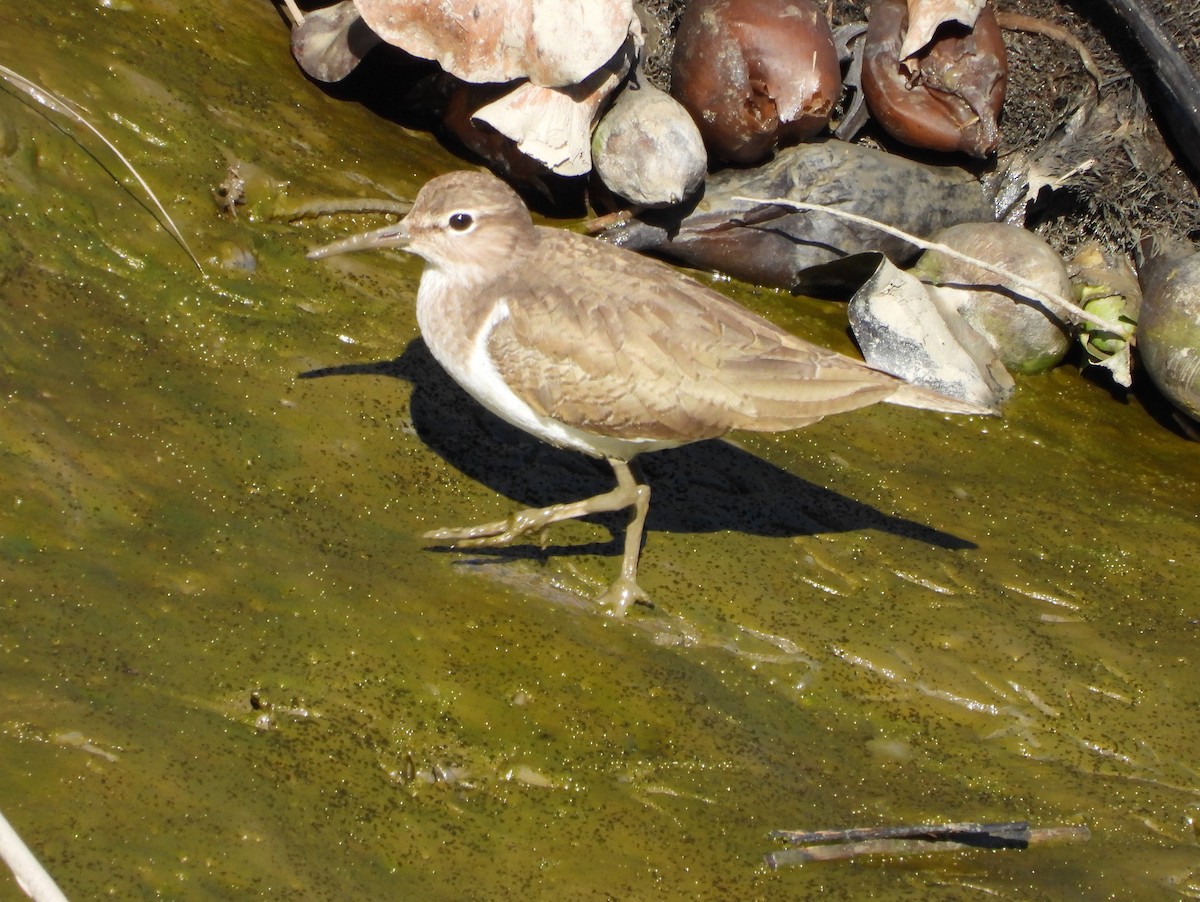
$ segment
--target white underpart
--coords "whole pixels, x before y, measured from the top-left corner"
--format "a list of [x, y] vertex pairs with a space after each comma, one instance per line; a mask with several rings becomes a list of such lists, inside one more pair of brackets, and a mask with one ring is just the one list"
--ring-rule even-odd
[[[642, 452], [677, 447], [679, 442], [648, 439], [624, 439], [599, 435], [579, 429], [537, 412], [513, 392], [501, 376], [490, 355], [488, 342], [493, 329], [510, 316], [508, 304], [500, 300], [471, 342], [470, 353], [463, 358], [451, 353], [454, 343], [449, 332], [454, 326], [438, 311], [447, 290], [445, 277], [430, 263], [424, 271], [418, 291], [417, 316], [422, 335], [433, 356], [458, 384], [490, 412], [520, 429], [555, 446], [575, 450], [589, 455], [627, 460]], [[458, 282], [453, 290], [464, 290], [465, 286]]]

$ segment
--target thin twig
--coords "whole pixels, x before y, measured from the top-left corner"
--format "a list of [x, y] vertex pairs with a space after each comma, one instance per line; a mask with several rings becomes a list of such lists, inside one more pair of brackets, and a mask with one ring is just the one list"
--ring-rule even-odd
[[408, 213], [412, 206], [412, 202], [387, 199], [349, 198], [317, 198], [297, 202], [293, 204], [276, 203], [268, 216], [273, 220], [294, 221], [311, 217], [340, 214], [361, 213], [376, 213], [393, 214], [402, 216]]
[[1094, 58], [1087, 47], [1079, 38], [1066, 28], [1046, 20], [1010, 12], [996, 12], [996, 19], [1001, 29], [1041, 35], [1061, 42], [1074, 49], [1079, 56], [1083, 66], [1099, 87], [1104, 79]]
[[896, 855], [1001, 849], [1020, 850], [1032, 845], [1053, 842], [1080, 842], [1091, 838], [1087, 826], [1066, 826], [1034, 829], [1026, 822], [996, 824], [979, 824], [971, 823], [885, 828], [866, 828], [838, 831], [776, 831], [771, 835], [795, 842], [818, 840], [819, 844], [802, 846], [771, 853], [765, 856], [765, 863], [771, 868], [821, 861], [845, 860], [867, 855]]
[[779, 838], [795, 845], [811, 843], [888, 839], [908, 839], [912, 838], [932, 840], [969, 835], [1004, 837], [1016, 840], [1027, 840], [1030, 829], [1028, 822], [983, 823], [969, 822], [932, 825], [914, 825], [894, 827], [875, 827], [838, 830], [802, 831], [775, 830], [768, 834], [773, 838]]
[[66, 897], [50, 875], [36, 858], [2, 814], [0, 814], [0, 858], [8, 865], [21, 889], [35, 902], [66, 902]]
[[735, 196], [732, 200], [759, 204], [784, 206], [802, 211], [826, 213], [845, 220], [877, 229], [925, 250], [931, 250], [986, 271], [1007, 281], [1002, 287], [1010, 289], [1019, 288], [1026, 293], [1021, 295], [1043, 307], [1048, 305], [1059, 308], [1080, 321], [1084, 321], [1109, 331], [1120, 332], [1120, 326], [1089, 313], [1078, 305], [1064, 298], [1052, 294], [1031, 281], [994, 264], [963, 253], [941, 243], [920, 238], [903, 230], [864, 216], [824, 205], [791, 200], [784, 198], [758, 198]]
[[586, 234], [596, 234], [609, 228], [626, 223], [636, 215], [636, 211], [632, 209], [623, 209], [598, 216], [584, 222], [581, 227]]
[[133, 176], [146, 193], [161, 216], [164, 226], [185, 251], [200, 272], [204, 273], [203, 268], [165, 208], [149, 186], [129, 161], [111, 141], [106, 137], [80, 112], [76, 110], [71, 102], [55, 94], [7, 67], [0, 64], [0, 75], [11, 85], [21, 90], [36, 102], [86, 128], [108, 147]]
[[292, 27], [297, 27], [303, 24], [305, 17], [303, 13], [299, 8], [294, 0], [283, 0], [283, 4], [286, 12], [292, 23]]

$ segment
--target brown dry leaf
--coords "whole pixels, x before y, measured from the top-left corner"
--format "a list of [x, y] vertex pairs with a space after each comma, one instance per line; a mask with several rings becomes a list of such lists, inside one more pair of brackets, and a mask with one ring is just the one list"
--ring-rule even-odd
[[301, 68], [310, 76], [326, 83], [339, 82], [353, 71], [369, 51], [379, 44], [381, 39], [366, 26], [351, 0], [344, 0], [332, 6], [311, 11], [292, 32], [292, 51]]
[[468, 82], [504, 82], [527, 77], [536, 85], [553, 88], [580, 83], [607, 62], [623, 43], [635, 18], [631, 0], [354, 0], [358, 10], [371, 29], [388, 42], [413, 55], [438, 61], [444, 70]]
[[1014, 393], [1015, 385], [995, 349], [952, 308], [911, 274], [899, 269], [882, 255], [877, 270], [853, 296], [847, 311], [856, 340], [869, 364], [902, 379], [959, 400], [981, 405], [995, 411]]
[[973, 27], [978, 15], [986, 4], [986, 0], [908, 0], [908, 10], [909, 26], [900, 50], [899, 56], [901, 60], [906, 60], [918, 53], [932, 41], [937, 30], [943, 23], [952, 21], [957, 22], [969, 29]]
[[628, 73], [634, 51], [632, 39], [626, 52], [620, 52], [598, 71], [579, 84], [566, 87], [545, 87], [529, 82], [522, 83], [512, 91], [475, 112], [472, 118], [486, 123], [516, 143], [521, 152], [543, 164], [553, 172], [566, 176], [584, 175], [591, 170], [591, 131], [604, 101]]

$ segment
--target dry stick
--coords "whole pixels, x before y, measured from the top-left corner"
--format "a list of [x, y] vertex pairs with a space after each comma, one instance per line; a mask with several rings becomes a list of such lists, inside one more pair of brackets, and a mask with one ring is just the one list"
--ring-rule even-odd
[[408, 213], [412, 206], [412, 202], [386, 199], [352, 198], [316, 198], [289, 204], [277, 203], [268, 215], [271, 220], [295, 221], [306, 218], [340, 214], [359, 213], [376, 213], [393, 214], [402, 216]]
[[987, 849], [1022, 849], [1031, 845], [1057, 841], [1085, 841], [1091, 837], [1087, 826], [1031, 828], [1025, 821], [1005, 824], [960, 824], [891, 828], [869, 828], [841, 831], [818, 831], [810, 833], [775, 831], [772, 836], [782, 836], [797, 843], [796, 836], [829, 840], [844, 838], [858, 841], [807, 846], [770, 853], [763, 858], [770, 868], [819, 861], [844, 860], [866, 855], [888, 854], [894, 855]]
[[1047, 292], [1033, 282], [986, 261], [967, 255], [944, 244], [923, 239], [897, 228], [868, 217], [823, 205], [791, 200], [784, 198], [754, 198], [736, 195], [732, 200], [753, 203], [784, 206], [802, 211], [826, 213], [845, 220], [877, 229], [926, 250], [931, 250], [984, 270], [1002, 278], [1009, 283], [1001, 287], [1018, 287], [1028, 294], [1022, 295], [1044, 307], [1048, 304], [1062, 309], [1078, 319], [1112, 332], [1122, 334], [1122, 327], [1092, 314], [1070, 301]]
[[991, 836], [1014, 840], [1026, 840], [1031, 826], [1025, 821], [1013, 822], [991, 823], [966, 822], [931, 825], [913, 825], [893, 827], [873, 827], [838, 830], [803, 831], [775, 830], [768, 835], [772, 838], [782, 839], [794, 845], [806, 843], [846, 842], [870, 839], [906, 839], [917, 838], [929, 840], [966, 835]]
[[601, 215], [586, 221], [582, 224], [583, 231], [588, 235], [596, 234], [606, 229], [629, 221], [646, 208], [642, 206], [633, 206], [628, 208]]
[[292, 26], [297, 27], [303, 24], [305, 17], [303, 13], [299, 8], [294, 0], [283, 0], [284, 7], [289, 17], [292, 21]]
[[1066, 44], [1077, 52], [1083, 66], [1095, 81], [1098, 86], [1102, 84], [1104, 79], [1094, 58], [1084, 43], [1068, 29], [1046, 20], [1009, 12], [997, 12], [996, 16], [998, 23], [1002, 29], [1042, 35]]
[[20, 89], [36, 102], [88, 129], [111, 150], [137, 181], [146, 193], [163, 218], [168, 231], [182, 247], [200, 272], [204, 274], [203, 268], [172, 219], [149, 186], [129, 161], [108, 138], [107, 138], [65, 99], [40, 86], [6, 66], [0, 65], [0, 73], [8, 83]]
[[38, 861], [6, 819], [0, 813], [0, 856], [8, 865], [21, 889], [35, 902], [66, 902], [66, 897], [49, 874]]

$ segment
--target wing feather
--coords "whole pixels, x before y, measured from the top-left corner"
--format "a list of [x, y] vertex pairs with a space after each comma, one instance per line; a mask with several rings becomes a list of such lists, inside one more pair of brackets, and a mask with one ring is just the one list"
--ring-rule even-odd
[[487, 346], [499, 372], [511, 389], [537, 411], [573, 426], [613, 437], [689, 441], [719, 436], [734, 428], [771, 431], [804, 426], [823, 417], [888, 399], [903, 383], [856, 360], [803, 341], [660, 262], [566, 231], [539, 228], [539, 246], [521, 269], [496, 288], [506, 296], [509, 313], [491, 332]]

